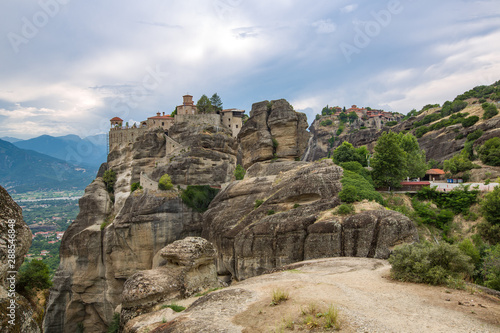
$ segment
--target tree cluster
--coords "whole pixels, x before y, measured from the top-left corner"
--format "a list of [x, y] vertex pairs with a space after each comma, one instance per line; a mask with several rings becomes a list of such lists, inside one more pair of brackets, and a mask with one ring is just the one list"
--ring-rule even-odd
[[196, 105], [199, 113], [214, 113], [222, 111], [222, 108], [223, 104], [221, 99], [218, 95], [217, 93], [213, 94], [211, 98], [208, 98], [204, 93], [198, 101]]

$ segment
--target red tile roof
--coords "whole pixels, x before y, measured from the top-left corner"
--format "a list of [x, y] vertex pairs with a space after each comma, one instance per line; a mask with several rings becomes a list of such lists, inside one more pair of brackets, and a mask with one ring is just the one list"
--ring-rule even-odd
[[426, 171], [426, 174], [431, 175], [444, 175], [445, 173], [446, 172], [440, 169], [431, 169]]
[[170, 115], [165, 115], [163, 116], [158, 116], [148, 117], [148, 119], [167, 119], [172, 118], [172, 119], [174, 118]]
[[124, 121], [122, 119], [118, 117], [115, 117], [110, 120], [111, 121]]
[[400, 184], [404, 186], [411, 185], [430, 185], [430, 182], [426, 181], [402, 181]]

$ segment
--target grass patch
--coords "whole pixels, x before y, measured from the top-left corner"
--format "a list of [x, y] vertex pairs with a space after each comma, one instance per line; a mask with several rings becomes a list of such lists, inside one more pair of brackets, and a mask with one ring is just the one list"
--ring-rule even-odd
[[173, 303], [172, 304], [164, 305], [163, 304], [162, 309], [169, 308], [176, 312], [181, 312], [185, 310], [186, 308], [183, 306]]
[[272, 293], [272, 297], [271, 304], [269, 305], [273, 306], [277, 305], [284, 301], [288, 300], [289, 296], [289, 293], [279, 288], [278, 289], [274, 289]]

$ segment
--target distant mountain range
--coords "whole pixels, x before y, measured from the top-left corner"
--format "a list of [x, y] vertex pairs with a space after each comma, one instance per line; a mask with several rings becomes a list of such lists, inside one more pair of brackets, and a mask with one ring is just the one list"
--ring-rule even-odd
[[18, 139], [13, 137], [9, 137], [8, 136], [4, 137], [0, 137], [0, 140], [6, 141], [10, 143], [14, 143], [20, 141], [22, 141], [22, 139]]
[[32, 150], [61, 160], [67, 163], [89, 168], [97, 168], [107, 160], [107, 151], [106, 134], [100, 134], [82, 139], [78, 136], [74, 135], [69, 135], [57, 137], [46, 135], [41, 136], [27, 140], [21, 140], [14, 138], [7, 138], [10, 140], [4, 140], [11, 142], [18, 148]]
[[13, 144], [0, 139], [0, 184], [9, 191], [16, 192], [23, 192], [35, 190], [43, 190], [84, 189], [95, 177], [98, 167], [84, 167], [73, 164], [72, 161], [66, 161], [59, 159], [31, 150], [20, 149]]

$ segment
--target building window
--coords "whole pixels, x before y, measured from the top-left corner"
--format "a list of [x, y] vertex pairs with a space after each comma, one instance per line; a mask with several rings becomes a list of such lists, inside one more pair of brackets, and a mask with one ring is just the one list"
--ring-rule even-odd
[[238, 125], [235, 125], [235, 128], [238, 128]]
[[164, 126], [164, 122], [162, 122], [162, 126]]

